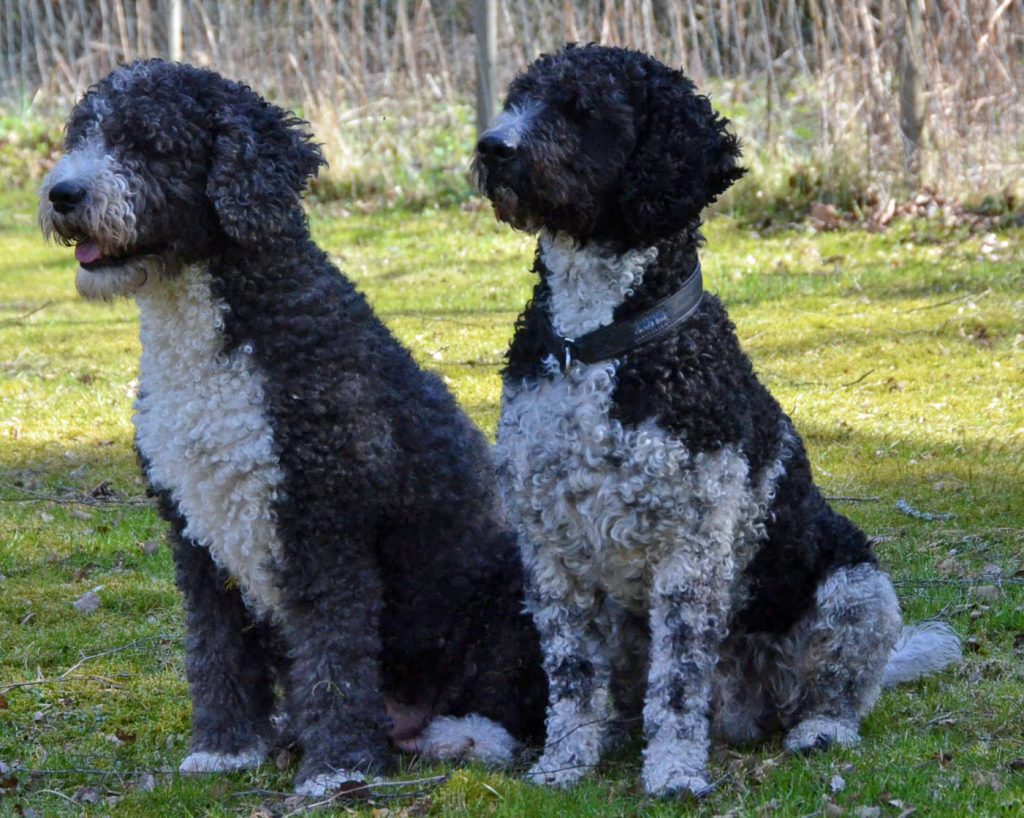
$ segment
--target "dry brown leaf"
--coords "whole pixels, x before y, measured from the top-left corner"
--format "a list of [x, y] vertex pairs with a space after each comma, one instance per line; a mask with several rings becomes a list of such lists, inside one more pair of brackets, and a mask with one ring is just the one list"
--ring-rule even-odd
[[95, 591], [88, 591], [71, 605], [81, 613], [87, 615], [96, 611], [101, 605], [101, 599]]

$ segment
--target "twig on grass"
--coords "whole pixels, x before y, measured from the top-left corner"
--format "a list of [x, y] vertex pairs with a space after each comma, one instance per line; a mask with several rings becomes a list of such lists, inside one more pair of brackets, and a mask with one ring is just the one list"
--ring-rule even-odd
[[111, 681], [105, 677], [97, 675], [77, 676], [71, 674], [87, 662], [106, 656], [121, 652], [151, 641], [167, 638], [165, 634], [157, 634], [148, 637], [144, 637], [125, 644], [89, 655], [81, 655], [78, 661], [56, 677], [46, 677], [33, 680], [28, 680], [0, 685], [0, 693], [16, 688], [55, 684], [68, 681], [84, 679], [99, 679], [109, 683]]
[[54, 789], [44, 788], [36, 791], [41, 794], [48, 794], [58, 796], [70, 803], [75, 803], [74, 798]]
[[904, 314], [937, 308], [969, 299], [979, 299], [991, 293], [991, 287], [977, 294], [967, 294], [939, 302], [932, 304], [913, 308], [903, 311]]
[[876, 496], [825, 496], [824, 499], [830, 502], [867, 503], [880, 502], [880, 498]]
[[100, 497], [83, 494], [69, 493], [65, 495], [54, 495], [29, 489], [5, 482], [0, 482], [0, 488], [16, 491], [27, 496], [21, 497], [0, 497], [0, 502], [21, 502], [25, 503], [40, 502], [50, 502], [60, 505], [78, 505], [98, 507], [138, 506], [155, 506], [155, 500], [145, 497], [110, 498]]
[[1010, 578], [986, 577], [984, 578], [930, 578], [893, 580], [893, 586], [955, 586], [966, 587], [987, 585], [1002, 586], [1024, 586], [1024, 578]]
[[[32, 687], [49, 685], [75, 681], [94, 681], [102, 683], [119, 690], [124, 689], [122, 685], [115, 683], [111, 678], [96, 674], [76, 675], [63, 675], [59, 677], [43, 678], [35, 680], [12, 683], [0, 686], [0, 692], [6, 692], [10, 690], [25, 687]], [[118, 674], [126, 677], [131, 674]]]
[[900, 512], [912, 518], [930, 522], [935, 521], [943, 521], [953, 519], [956, 515], [951, 512], [934, 513], [921, 511], [913, 507], [905, 500], [901, 498], [895, 502], [895, 509]]
[[164, 775], [168, 776], [175, 775], [177, 771], [171, 768], [148, 770], [139, 770], [135, 769], [125, 770], [90, 768], [43, 769], [12, 767], [11, 771], [20, 774], [61, 777], [74, 775], [128, 778], [140, 777], [146, 775]]
[[21, 323], [23, 320], [55, 303], [53, 300], [49, 300], [35, 308], [16, 316], [0, 321], [0, 326], [6, 326]]
[[848, 388], [856, 385], [862, 381], [876, 370], [876, 368], [871, 368], [855, 380], [847, 383], [841, 384], [841, 388]]
[[450, 779], [450, 773], [423, 778], [397, 781], [368, 782], [336, 792], [329, 796], [313, 803], [304, 804], [297, 809], [286, 814], [281, 818], [288, 818], [310, 812], [321, 807], [327, 806], [350, 799], [354, 797], [359, 800], [374, 800], [422, 797], [430, 791], [420, 789], [413, 792], [397, 792], [378, 795], [375, 791], [382, 788], [395, 788], [426, 784], [437, 786]]

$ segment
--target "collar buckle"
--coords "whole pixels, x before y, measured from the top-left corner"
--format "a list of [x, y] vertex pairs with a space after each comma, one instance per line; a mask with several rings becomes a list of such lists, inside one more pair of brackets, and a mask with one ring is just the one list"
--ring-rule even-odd
[[563, 374], [568, 372], [572, 362], [574, 360], [573, 353], [575, 342], [574, 338], [562, 338], [562, 359], [560, 363]]

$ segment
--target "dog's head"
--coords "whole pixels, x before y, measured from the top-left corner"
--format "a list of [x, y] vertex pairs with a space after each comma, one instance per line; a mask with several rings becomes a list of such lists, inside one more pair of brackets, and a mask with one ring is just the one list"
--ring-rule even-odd
[[497, 217], [520, 229], [564, 231], [582, 242], [594, 236], [634, 245], [650, 244], [698, 221], [700, 212], [741, 176], [739, 141], [725, 129], [728, 122], [713, 110], [707, 97], [697, 94], [693, 83], [682, 74], [639, 52], [591, 45], [579, 48], [571, 45], [552, 55], [543, 55], [511, 83], [502, 114], [478, 142], [472, 171], [476, 187], [493, 202]]
[[45, 235], [76, 248], [78, 290], [86, 297], [99, 298], [130, 295], [152, 277], [174, 275], [184, 264], [209, 257], [226, 242], [236, 242], [256, 252], [273, 252], [278, 242], [303, 237], [307, 230], [299, 196], [324, 159], [303, 128], [305, 123], [259, 97], [246, 86], [231, 82], [212, 72], [153, 59], [121, 67], [88, 91], [72, 112], [66, 125], [65, 154], [46, 177], [40, 191], [39, 222]]

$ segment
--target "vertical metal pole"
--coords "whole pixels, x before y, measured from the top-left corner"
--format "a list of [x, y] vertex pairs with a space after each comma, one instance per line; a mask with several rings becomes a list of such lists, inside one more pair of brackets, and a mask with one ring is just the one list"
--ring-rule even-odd
[[183, 21], [183, 0], [171, 0], [170, 5], [170, 9], [168, 30], [170, 59], [176, 62], [182, 61], [183, 39], [182, 31]]
[[495, 65], [497, 57], [497, 0], [474, 0], [474, 23], [477, 45], [477, 76], [476, 115], [478, 136], [487, 130], [493, 118], [496, 107], [495, 80]]

